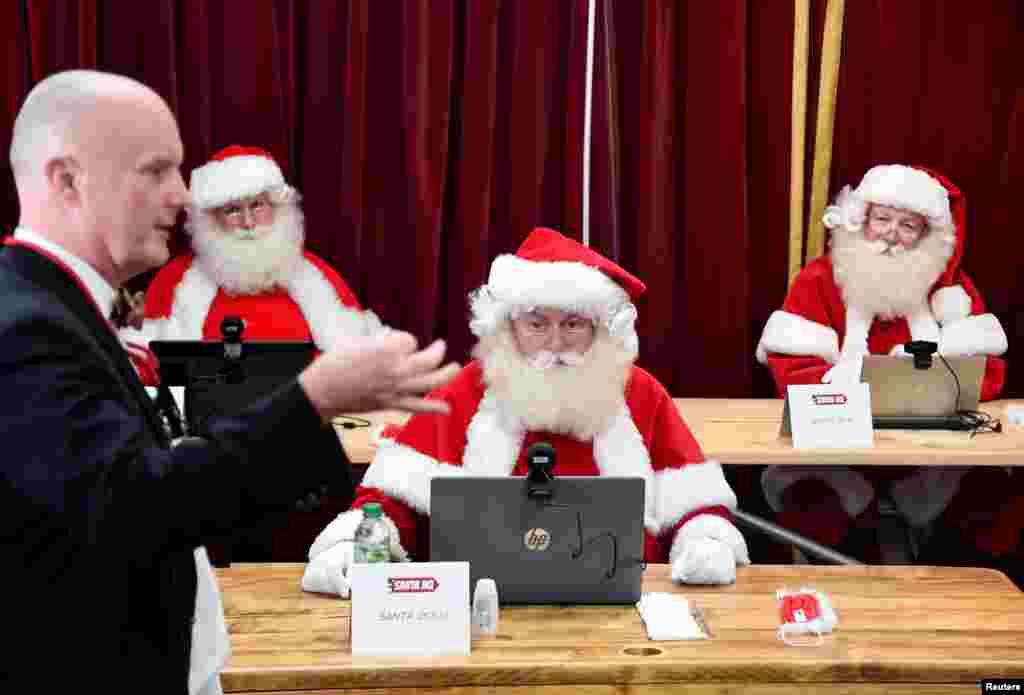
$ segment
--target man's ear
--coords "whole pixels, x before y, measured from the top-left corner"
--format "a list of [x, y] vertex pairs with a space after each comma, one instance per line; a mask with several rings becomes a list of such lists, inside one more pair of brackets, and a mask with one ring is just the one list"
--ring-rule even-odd
[[47, 162], [45, 166], [45, 173], [49, 190], [69, 204], [77, 204], [79, 197], [79, 168], [76, 161], [73, 157], [55, 157]]

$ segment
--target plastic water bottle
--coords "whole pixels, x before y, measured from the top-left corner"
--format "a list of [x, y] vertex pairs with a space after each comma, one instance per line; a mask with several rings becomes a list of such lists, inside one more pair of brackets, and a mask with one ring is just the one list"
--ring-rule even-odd
[[354, 537], [354, 545], [353, 562], [358, 563], [390, 562], [390, 547], [391, 541], [389, 528], [384, 522], [382, 509], [379, 503], [366, 503], [362, 508], [364, 517], [357, 527]]
[[496, 582], [490, 578], [482, 578], [477, 581], [474, 592], [472, 616], [473, 632], [479, 636], [492, 636], [497, 633], [499, 604]]

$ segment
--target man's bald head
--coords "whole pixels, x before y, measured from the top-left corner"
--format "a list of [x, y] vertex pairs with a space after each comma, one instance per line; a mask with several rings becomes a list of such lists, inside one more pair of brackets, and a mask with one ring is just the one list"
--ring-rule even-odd
[[97, 113], [103, 105], [122, 97], [139, 97], [147, 94], [159, 101], [159, 96], [145, 85], [125, 76], [89, 70], [72, 70], [54, 74], [39, 82], [27, 96], [15, 120], [9, 158], [18, 187], [28, 184], [31, 173], [41, 174], [46, 161], [72, 153], [68, 150], [86, 145], [90, 141], [84, 134], [93, 131]]

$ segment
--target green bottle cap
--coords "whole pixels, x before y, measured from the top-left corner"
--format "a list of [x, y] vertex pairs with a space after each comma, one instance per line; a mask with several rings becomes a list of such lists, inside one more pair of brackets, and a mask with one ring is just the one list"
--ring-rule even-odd
[[383, 511], [379, 503], [374, 502], [370, 502], [363, 505], [362, 509], [365, 517], [372, 518], [379, 518], [383, 515]]

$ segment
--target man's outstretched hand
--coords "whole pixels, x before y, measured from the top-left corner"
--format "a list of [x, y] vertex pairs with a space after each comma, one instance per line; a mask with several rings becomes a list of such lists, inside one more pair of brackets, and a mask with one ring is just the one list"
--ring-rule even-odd
[[445, 342], [437, 340], [423, 350], [417, 350], [417, 341], [410, 333], [389, 331], [377, 336], [351, 339], [342, 346], [319, 356], [299, 377], [299, 382], [322, 418], [329, 419], [339, 414], [391, 409], [419, 412], [448, 413], [447, 403], [421, 397], [426, 393], [449, 382], [458, 373], [459, 365], [451, 363], [439, 368], [445, 353]]

